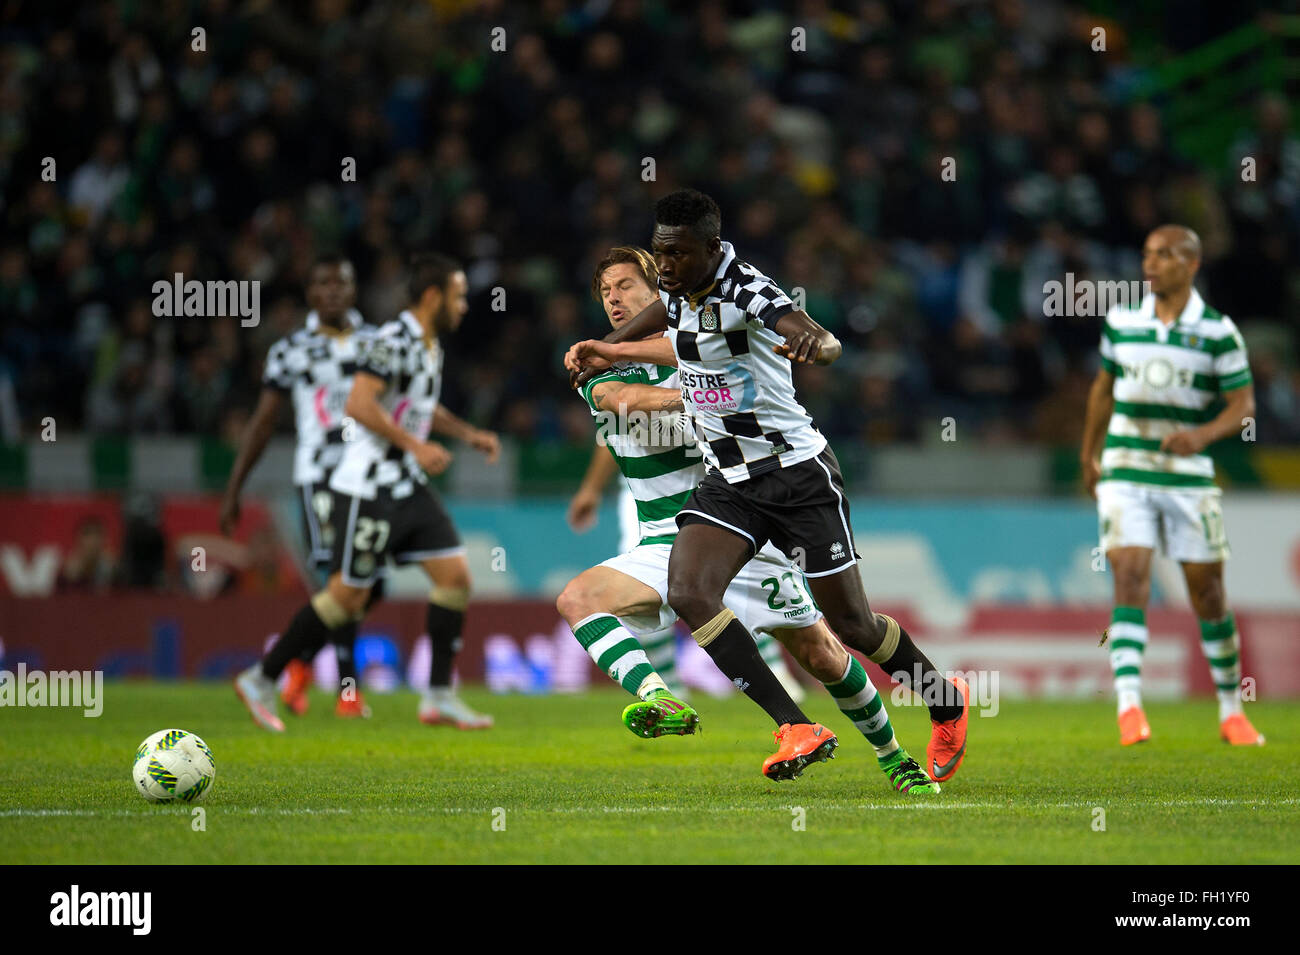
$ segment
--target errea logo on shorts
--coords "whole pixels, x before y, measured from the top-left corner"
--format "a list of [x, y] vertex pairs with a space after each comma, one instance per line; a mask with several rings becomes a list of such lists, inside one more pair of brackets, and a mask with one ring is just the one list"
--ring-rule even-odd
[[131, 926], [134, 935], [148, 935], [151, 930], [151, 891], [122, 892], [81, 892], [78, 885], [73, 884], [68, 892], [56, 892], [51, 897], [50, 924], [54, 926]]
[[833, 560], [837, 560], [842, 559], [845, 555], [845, 550], [844, 546], [841, 542], [837, 541], [830, 546], [830, 555]]

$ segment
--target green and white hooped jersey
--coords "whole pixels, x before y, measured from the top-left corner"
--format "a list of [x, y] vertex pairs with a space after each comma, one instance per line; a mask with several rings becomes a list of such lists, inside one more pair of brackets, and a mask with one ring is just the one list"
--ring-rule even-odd
[[666, 397], [676, 397], [680, 391], [677, 369], [645, 363], [619, 363], [587, 383], [581, 391], [596, 420], [598, 436], [612, 452], [636, 505], [642, 544], [671, 542], [677, 534], [676, 515], [704, 477], [705, 467], [688, 417], [680, 412], [655, 412], [622, 411], [617, 407], [598, 409], [593, 404], [592, 391], [598, 384], [611, 381], [650, 385], [667, 389]]
[[1162, 437], [1210, 421], [1217, 414], [1216, 403], [1221, 394], [1252, 383], [1245, 344], [1232, 320], [1206, 304], [1194, 288], [1185, 308], [1176, 321], [1167, 326], [1154, 315], [1155, 296], [1147, 296], [1136, 310], [1113, 306], [1106, 317], [1100, 345], [1102, 367], [1115, 376], [1113, 395], [1115, 401], [1101, 460], [1102, 480], [1128, 481], [1170, 488], [1215, 487], [1213, 461], [1207, 454], [1177, 455], [1159, 451]]

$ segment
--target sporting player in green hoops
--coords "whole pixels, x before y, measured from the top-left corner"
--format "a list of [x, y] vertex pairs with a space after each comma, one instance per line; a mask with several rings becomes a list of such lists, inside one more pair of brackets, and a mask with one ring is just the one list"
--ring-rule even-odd
[[794, 391], [792, 363], [830, 364], [843, 354], [839, 341], [801, 309], [774, 281], [740, 258], [734, 246], [721, 238], [722, 212], [710, 196], [685, 188], [656, 201], [651, 248], [659, 275], [660, 297], [600, 341], [576, 342], [564, 359], [577, 384], [584, 384], [614, 362], [676, 363], [683, 397], [706, 467], [703, 479], [679, 512], [669, 568], [668, 601], [718, 667], [773, 719], [782, 751], [806, 752], [817, 738], [816, 727], [763, 664], [744, 622], [723, 602], [733, 578], [770, 542], [800, 565], [816, 603], [840, 640], [922, 695], [933, 723], [925, 769], [937, 783], [957, 773], [966, 753], [970, 690], [960, 677], [944, 678], [896, 619], [870, 610], [858, 569], [847, 500], [837, 460]]
[[[644, 737], [693, 734], [700, 719], [694, 709], [671, 693], [649, 661], [638, 637], [659, 631], [677, 618], [667, 603], [668, 567], [678, 512], [704, 475], [704, 462], [688, 437], [676, 368], [631, 362], [616, 365], [583, 385], [582, 392], [597, 420], [598, 434], [610, 449], [635, 500], [642, 536], [638, 546], [580, 574], [561, 592], [556, 605], [594, 661], [638, 700], [625, 708], [622, 719], [631, 731]], [[801, 572], [783, 554], [768, 546], [743, 567], [727, 591], [727, 603], [751, 629], [774, 634], [807, 671], [825, 684], [841, 709], [873, 746], [881, 768], [897, 792], [935, 794], [941, 789], [897, 742], [882, 701], [863, 668], [832, 635], [809, 595]], [[615, 329], [657, 298], [657, 271], [650, 255], [637, 247], [612, 248], [596, 267], [592, 288]], [[794, 778], [811, 760], [804, 754], [776, 753], [764, 763], [763, 773], [773, 779]], [[837, 742], [832, 732], [814, 723], [822, 732], [821, 745], [832, 752]]]
[[1152, 734], [1141, 704], [1141, 662], [1148, 638], [1145, 616], [1153, 551], [1157, 546], [1182, 565], [1193, 609], [1200, 621], [1201, 642], [1217, 690], [1221, 739], [1234, 745], [1263, 745], [1264, 739], [1242, 712], [1240, 638], [1226, 601], [1222, 566], [1229, 553], [1213, 462], [1204, 449], [1213, 442], [1239, 433], [1256, 408], [1245, 344], [1233, 321], [1205, 303], [1192, 285], [1201, 260], [1200, 240], [1189, 227], [1165, 224], [1150, 233], [1143, 248], [1143, 274], [1151, 289], [1136, 309], [1113, 307], [1106, 316], [1101, 342], [1101, 367], [1089, 395], [1081, 458], [1085, 484], [1098, 503], [1101, 545], [1113, 570], [1115, 601], [1109, 633], [1110, 657], [1116, 687], [1121, 745], [1145, 742]]

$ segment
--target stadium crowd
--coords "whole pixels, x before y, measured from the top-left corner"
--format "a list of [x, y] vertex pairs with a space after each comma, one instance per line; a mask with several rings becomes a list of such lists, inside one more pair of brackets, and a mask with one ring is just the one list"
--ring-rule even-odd
[[[560, 357], [572, 341], [599, 333], [603, 315], [588, 293], [591, 266], [609, 245], [648, 241], [652, 200], [684, 184], [711, 192], [724, 209], [724, 237], [787, 289], [803, 288], [809, 313], [846, 342], [845, 359], [832, 369], [800, 370], [802, 395], [818, 424], [838, 442], [923, 441], [919, 422], [952, 414], [983, 440], [1076, 443], [1096, 354], [1099, 319], [1044, 316], [1044, 281], [1140, 278], [1138, 250], [1148, 229], [1170, 219], [1198, 229], [1205, 247], [1201, 286], [1210, 301], [1270, 344], [1252, 349], [1261, 442], [1300, 442], [1299, 296], [1300, 150], [1285, 98], [1266, 95], [1242, 115], [1238, 140], [1216, 166], [1177, 152], [1156, 105], [1136, 100], [1125, 27], [1058, 0], [747, 3], [564, 2], [160, 2], [99, 1], [69, 7], [16, 3], [0, 11], [0, 344], [0, 439], [32, 434], [45, 416], [92, 433], [201, 433], [234, 439], [257, 395], [262, 357], [273, 340], [302, 322], [304, 277], [318, 250], [343, 250], [358, 267], [360, 309], [372, 323], [393, 318], [402, 304], [405, 254], [432, 246], [463, 259], [471, 285], [471, 317], [451, 344], [443, 400], [474, 421], [520, 438], [590, 442], [590, 416], [569, 392]], [[260, 322], [155, 317], [152, 285], [179, 272], [187, 278], [260, 281]], [[1206, 39], [1184, 22], [1165, 42], [1174, 52]], [[1256, 181], [1240, 181], [1239, 157], [1256, 159]], [[1091, 49], [1098, 21], [1108, 30], [1107, 53]]]

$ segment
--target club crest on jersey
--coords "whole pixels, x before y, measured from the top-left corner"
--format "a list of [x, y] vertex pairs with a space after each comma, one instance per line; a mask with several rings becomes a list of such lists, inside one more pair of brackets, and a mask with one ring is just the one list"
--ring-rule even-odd
[[719, 330], [719, 322], [718, 315], [714, 312], [711, 304], [706, 304], [700, 316], [699, 323], [702, 331], [706, 331], [715, 332]]

